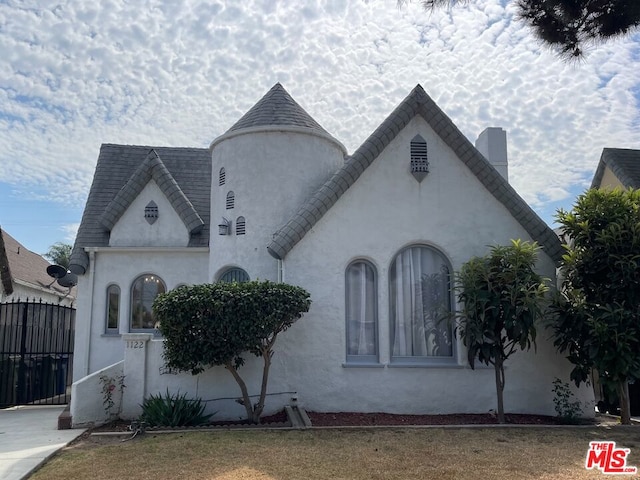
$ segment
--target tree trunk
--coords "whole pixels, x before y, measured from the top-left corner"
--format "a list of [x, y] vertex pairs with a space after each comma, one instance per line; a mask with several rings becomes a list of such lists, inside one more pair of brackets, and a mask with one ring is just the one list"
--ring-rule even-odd
[[496, 386], [498, 415], [498, 422], [502, 424], [506, 423], [505, 418], [503, 401], [504, 381], [504, 370], [503, 359], [499, 358], [495, 360], [494, 366]]
[[249, 397], [246, 385], [245, 383], [238, 373], [236, 368], [230, 362], [225, 364], [225, 368], [230, 371], [236, 381], [240, 387], [242, 393], [243, 403], [247, 413], [247, 419], [252, 422], [257, 423], [254, 419], [254, 412], [250, 397]]
[[621, 424], [626, 425], [631, 425], [630, 402], [628, 383], [629, 381], [626, 380], [618, 382], [617, 387], [617, 391], [619, 399], [620, 407]]
[[263, 411], [265, 402], [269, 372], [273, 353], [270, 348], [265, 348], [262, 353], [263, 361], [263, 372], [261, 388], [259, 400], [255, 407], [253, 414], [253, 422], [258, 424], [261, 415]]

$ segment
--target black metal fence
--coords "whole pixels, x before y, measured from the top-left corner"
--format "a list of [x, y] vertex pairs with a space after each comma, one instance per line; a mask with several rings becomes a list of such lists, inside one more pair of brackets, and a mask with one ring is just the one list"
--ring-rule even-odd
[[26, 300], [0, 304], [0, 408], [17, 405], [47, 404], [52, 405], [69, 403], [72, 377], [73, 349], [75, 323], [75, 308], [66, 306]]

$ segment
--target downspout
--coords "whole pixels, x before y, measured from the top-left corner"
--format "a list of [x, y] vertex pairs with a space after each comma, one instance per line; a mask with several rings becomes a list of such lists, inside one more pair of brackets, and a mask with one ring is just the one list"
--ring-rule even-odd
[[278, 259], [277, 261], [278, 265], [277, 280], [278, 283], [283, 283], [285, 278], [284, 261], [283, 259]]
[[93, 318], [93, 311], [95, 280], [95, 251], [91, 250], [89, 252], [89, 280], [90, 286], [88, 303], [89, 305], [89, 319], [85, 337], [85, 346], [86, 344], [84, 363], [84, 376], [89, 375], [90, 371], [91, 334]]

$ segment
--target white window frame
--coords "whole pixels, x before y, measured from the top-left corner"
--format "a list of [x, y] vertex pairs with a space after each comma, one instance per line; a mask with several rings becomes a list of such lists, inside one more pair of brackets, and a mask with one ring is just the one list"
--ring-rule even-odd
[[[374, 264], [366, 259], [358, 258], [349, 263], [345, 271], [345, 323], [346, 345], [346, 364], [379, 364], [379, 335], [378, 330], [379, 326], [378, 319], [378, 273]], [[353, 322], [349, 321], [352, 313], [351, 303], [353, 300], [350, 295], [351, 290], [349, 283], [350, 270], [360, 265], [363, 265], [365, 269], [365, 283], [359, 286], [365, 290], [360, 292], [365, 297], [365, 302], [369, 301], [368, 294], [372, 296], [371, 300], [373, 303], [364, 315], [370, 314], [373, 319], [367, 319], [364, 323], [373, 323], [373, 353], [362, 354], [354, 353], [350, 353], [351, 341], [354, 334], [351, 329]], [[370, 293], [367, 289], [366, 278], [366, 269], [370, 269], [373, 277], [373, 285]]]
[[[416, 249], [425, 249], [437, 255], [446, 271], [447, 292], [443, 296], [448, 312], [452, 312], [455, 307], [453, 285], [453, 271], [451, 263], [442, 251], [428, 244], [413, 244], [405, 247], [395, 254], [390, 264], [388, 281], [389, 321], [390, 366], [448, 365], [457, 365], [456, 340], [451, 322], [447, 324], [445, 335], [449, 337], [451, 351], [450, 355], [413, 354], [401, 355], [394, 352], [396, 338], [401, 327], [396, 328], [397, 317], [397, 311], [407, 311], [406, 306], [398, 307], [397, 298], [394, 298], [394, 292], [398, 292], [398, 286], [393, 284], [397, 260], [406, 252]], [[410, 330], [412, 334], [418, 333], [416, 340], [418, 344], [422, 344], [427, 351], [429, 348], [429, 341], [434, 337], [428, 338], [425, 333], [417, 331], [412, 321]], [[420, 303], [424, 312], [424, 305], [414, 294], [411, 301], [411, 308], [420, 308]], [[406, 338], [404, 343], [398, 338], [399, 346], [409, 343]], [[425, 335], [424, 345], [421, 341], [420, 333]], [[409, 285], [410, 291], [415, 291], [415, 282], [413, 287]], [[405, 325], [404, 334], [409, 330]]]

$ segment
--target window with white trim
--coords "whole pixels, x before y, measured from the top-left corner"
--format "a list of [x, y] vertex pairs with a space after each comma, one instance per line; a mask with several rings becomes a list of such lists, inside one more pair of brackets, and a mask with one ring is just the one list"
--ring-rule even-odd
[[378, 356], [377, 326], [378, 322], [377, 289], [377, 275], [375, 267], [369, 262], [364, 260], [356, 260], [347, 267], [345, 274], [346, 325], [347, 363], [353, 362], [378, 363]]
[[119, 319], [120, 297], [120, 287], [114, 284], [107, 287], [106, 296], [106, 318], [105, 333], [110, 334], [119, 334]]
[[233, 191], [231, 191], [227, 193], [226, 200], [226, 208], [227, 210], [232, 209], [234, 208], [235, 200], [235, 195]]
[[224, 167], [221, 167], [219, 171], [219, 186], [223, 186], [225, 184], [226, 180], [226, 171]]
[[389, 275], [390, 333], [392, 361], [403, 362], [421, 362], [427, 359], [453, 361], [454, 348], [452, 327], [448, 319], [452, 307], [451, 270], [448, 260], [436, 248], [420, 245], [405, 248], [397, 254], [391, 265]]
[[155, 299], [159, 294], [166, 292], [166, 286], [163, 280], [158, 276], [151, 274], [147, 274], [139, 277], [133, 282], [131, 289], [131, 301], [130, 305], [131, 309], [130, 327], [130, 331], [144, 331], [153, 330], [156, 326], [156, 321], [153, 313], [152, 306]]

